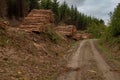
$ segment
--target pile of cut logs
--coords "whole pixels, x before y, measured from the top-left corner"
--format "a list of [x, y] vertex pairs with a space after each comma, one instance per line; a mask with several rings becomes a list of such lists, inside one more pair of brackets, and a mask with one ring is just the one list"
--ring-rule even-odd
[[29, 13], [27, 17], [26, 16], [23, 22], [21, 26], [20, 24], [20, 28], [26, 31], [30, 31], [29, 32], [33, 31], [44, 32], [46, 30], [46, 26], [44, 25], [50, 24], [54, 24], [54, 15], [52, 11], [50, 10], [39, 10], [35, 9], [33, 10]]

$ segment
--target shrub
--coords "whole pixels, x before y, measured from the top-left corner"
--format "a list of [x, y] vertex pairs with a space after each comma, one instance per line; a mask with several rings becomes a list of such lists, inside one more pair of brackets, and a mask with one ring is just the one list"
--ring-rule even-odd
[[1, 26], [0, 27], [0, 46], [4, 47], [8, 45], [11, 45], [11, 40], [8, 36], [5, 29]]
[[55, 43], [58, 43], [62, 41], [62, 37], [58, 34], [49, 26], [47, 26], [47, 28], [45, 32], [45, 33], [50, 40]]

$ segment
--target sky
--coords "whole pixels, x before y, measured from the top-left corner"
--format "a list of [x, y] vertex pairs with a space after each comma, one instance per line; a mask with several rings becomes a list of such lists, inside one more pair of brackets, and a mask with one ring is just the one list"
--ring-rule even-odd
[[109, 13], [114, 11], [114, 8], [118, 5], [116, 4], [120, 3], [120, 0], [57, 0], [61, 2], [62, 2], [66, 1], [70, 7], [72, 5], [77, 6], [78, 10], [83, 13], [87, 15], [101, 19], [103, 19], [107, 25], [109, 21], [109, 14], [108, 16]]

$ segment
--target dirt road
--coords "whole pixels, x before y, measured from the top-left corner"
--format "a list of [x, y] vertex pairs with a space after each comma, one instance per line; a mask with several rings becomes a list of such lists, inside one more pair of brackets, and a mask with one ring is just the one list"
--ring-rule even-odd
[[58, 80], [120, 80], [120, 77], [118, 76], [117, 75], [115, 72], [112, 72], [110, 67], [105, 61], [100, 54], [101, 54], [97, 49], [94, 44], [94, 42], [97, 40], [83, 40], [80, 44], [76, 52], [73, 54], [72, 55], [69, 60], [67, 66], [66, 66], [69, 70], [59, 77]]

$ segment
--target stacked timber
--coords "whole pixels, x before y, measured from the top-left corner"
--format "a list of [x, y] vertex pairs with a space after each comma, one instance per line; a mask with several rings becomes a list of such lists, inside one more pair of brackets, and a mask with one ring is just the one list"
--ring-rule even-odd
[[82, 36], [83, 39], [88, 39], [93, 38], [93, 35], [90, 33], [83, 33]]
[[65, 36], [70, 37], [75, 40], [80, 40], [93, 38], [93, 35], [90, 33], [84, 33], [86, 32], [82, 33], [78, 32], [75, 26], [73, 25], [66, 25], [64, 26], [59, 26], [55, 28], [55, 31]]
[[29, 13], [27, 17], [25, 17], [25, 18], [22, 25], [19, 27], [22, 29], [30, 32], [33, 31], [44, 32], [46, 29], [46, 25], [48, 24], [52, 24], [50, 25], [54, 24], [54, 15], [52, 11], [50, 10], [39, 10], [35, 9], [33, 10]]
[[82, 33], [81, 35], [78, 31], [73, 37], [73, 39], [79, 41], [77, 40], [82, 40], [83, 38], [82, 37]]
[[90, 39], [94, 37], [93, 36], [91, 33], [81, 33], [77, 32], [73, 37], [73, 39], [78, 40], [86, 39]]
[[73, 25], [67, 25], [65, 26], [59, 26], [55, 28], [56, 31], [61, 34], [65, 36], [71, 37], [76, 34], [77, 30], [75, 26]]

